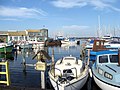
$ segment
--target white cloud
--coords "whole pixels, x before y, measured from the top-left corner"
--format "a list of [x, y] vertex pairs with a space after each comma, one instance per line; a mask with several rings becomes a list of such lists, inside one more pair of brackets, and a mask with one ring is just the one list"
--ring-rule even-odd
[[118, 0], [113, 0], [115, 1], [111, 0], [92, 0], [88, 2], [90, 3], [90, 5], [94, 6], [96, 10], [97, 9], [102, 10], [107, 9], [116, 11], [120, 11], [120, 9], [113, 6], [112, 7], [112, 3], [116, 3], [114, 2]]
[[89, 26], [84, 26], [76, 25], [72, 25], [70, 26], [63, 26], [62, 29], [67, 30], [84, 30], [89, 28]]
[[9, 17], [20, 17], [21, 18], [22, 17], [33, 18], [41, 16], [45, 16], [48, 14], [46, 12], [40, 9], [38, 10], [34, 8], [30, 8], [20, 7], [8, 7], [0, 6], [0, 16]]
[[113, 7], [113, 3], [117, 3], [118, 0], [55, 0], [50, 2], [56, 7], [63, 8], [68, 8], [79, 7], [92, 6], [93, 8], [101, 10], [108, 9], [116, 11], [120, 11], [120, 9], [114, 6]]
[[71, 8], [77, 6], [82, 7], [87, 5], [87, 3], [85, 2], [80, 1], [82, 0], [55, 0], [57, 1], [53, 1], [52, 4], [57, 7], [66, 8]]
[[20, 21], [20, 20], [13, 18], [0, 18], [0, 20], [5, 21]]

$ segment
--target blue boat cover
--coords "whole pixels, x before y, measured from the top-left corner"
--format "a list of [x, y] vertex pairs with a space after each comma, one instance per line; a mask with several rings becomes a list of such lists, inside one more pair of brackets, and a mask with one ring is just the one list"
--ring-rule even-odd
[[96, 51], [92, 51], [91, 49], [90, 54], [90, 61], [95, 61], [97, 56], [97, 55], [108, 54], [118, 54], [118, 50], [108, 50]]

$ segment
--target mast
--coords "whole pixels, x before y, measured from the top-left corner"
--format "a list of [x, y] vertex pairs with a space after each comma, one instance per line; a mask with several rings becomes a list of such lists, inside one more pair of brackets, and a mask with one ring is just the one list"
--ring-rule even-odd
[[100, 28], [101, 30], [100, 23], [100, 15], [98, 15], [98, 37], [100, 37]]

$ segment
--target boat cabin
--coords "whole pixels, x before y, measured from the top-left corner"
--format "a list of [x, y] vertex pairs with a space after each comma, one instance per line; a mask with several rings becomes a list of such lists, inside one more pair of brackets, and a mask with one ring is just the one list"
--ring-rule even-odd
[[119, 60], [118, 55], [118, 51], [114, 50], [115, 51], [111, 50], [105, 50], [107, 51], [102, 51], [96, 52], [96, 61], [97, 65], [102, 64], [107, 64], [110, 63], [108, 64], [118, 63], [118, 58]]
[[[55, 70], [56, 74], [64, 76], [64, 75], [68, 75], [68, 76], [72, 75], [73, 77], [77, 77], [77, 75], [79, 75], [84, 69], [85, 65], [82, 63], [80, 62], [83, 62], [79, 60], [75, 57], [70, 56], [66, 57], [65, 57], [60, 60], [57, 62], [56, 63], [55, 69], [56, 68]], [[80, 68], [81, 68], [81, 69], [80, 70]], [[59, 69], [59, 70], [58, 71], [58, 69]]]

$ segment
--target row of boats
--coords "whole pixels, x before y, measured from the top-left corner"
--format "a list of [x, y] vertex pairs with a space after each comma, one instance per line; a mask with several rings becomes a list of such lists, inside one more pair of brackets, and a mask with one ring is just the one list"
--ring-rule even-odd
[[[51, 83], [55, 90], [70, 90], [68, 89], [75, 90], [80, 90], [85, 84], [86, 83], [89, 76], [90, 70], [92, 71], [92, 77], [97, 85], [103, 90], [109, 90], [107, 89], [114, 90], [119, 90], [120, 88], [120, 52], [119, 48], [113, 48], [107, 47], [103, 44], [105, 43], [104, 40], [95, 40], [93, 44], [92, 50], [91, 48], [89, 48], [85, 47], [86, 51], [87, 49], [88, 54], [83, 53], [85, 57], [80, 59], [80, 58], [75, 57], [71, 55], [69, 56], [64, 57], [58, 60], [57, 61], [54, 65], [54, 67], [51, 67], [51, 68], [48, 73]], [[1, 47], [6, 45], [2, 44]], [[5, 48], [7, 48], [6, 46]]]
[[[86, 58], [79, 59], [75, 57], [70, 55], [70, 56], [63, 57], [62, 59], [57, 60], [57, 61], [54, 66], [54, 67], [51, 68], [48, 73], [49, 75], [50, 80], [55, 90], [80, 90], [85, 84], [86, 83], [89, 76], [90, 71], [92, 71], [92, 77], [96, 84], [103, 90], [120, 90], [120, 51], [119, 49], [107, 48], [104, 45], [104, 40], [95, 40], [92, 49], [86, 49], [88, 53], [89, 54], [84, 55], [85, 57]], [[83, 54], [85, 54], [84, 52]]]
[[[39, 41], [41, 42], [35, 41], [22, 41], [24, 40], [17, 42], [18, 43], [8, 42], [9, 43], [4, 42], [0, 42], [0, 53], [7, 53], [5, 52], [9, 53], [12, 52], [13, 48], [13, 47], [17, 49], [26, 48], [24, 49], [38, 48], [46, 46], [46, 42], [44, 41]], [[77, 40], [74, 38], [64, 38], [61, 40], [57, 40], [60, 41], [62, 45], [75, 45], [79, 43], [79, 40]], [[55, 45], [57, 44], [53, 42], [52, 44]]]

